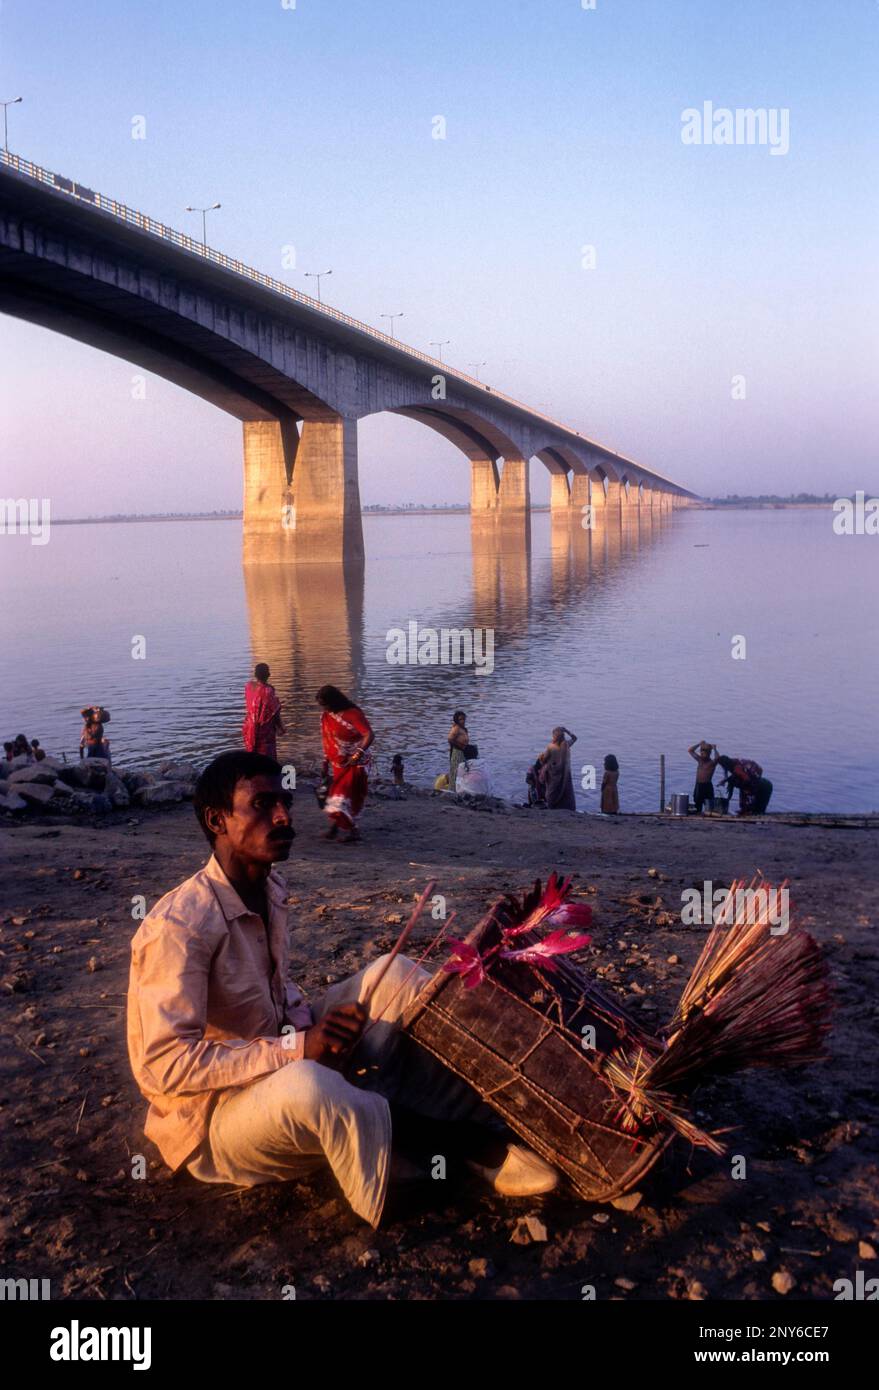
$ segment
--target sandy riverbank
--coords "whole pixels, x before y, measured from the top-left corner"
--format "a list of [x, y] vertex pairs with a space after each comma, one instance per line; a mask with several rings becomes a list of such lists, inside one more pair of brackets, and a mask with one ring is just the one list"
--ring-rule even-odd
[[[389, 948], [412, 896], [433, 876], [466, 927], [498, 891], [521, 888], [554, 866], [570, 874], [594, 907], [593, 945], [584, 957], [654, 1025], [667, 1020], [704, 940], [703, 930], [680, 925], [681, 891], [708, 878], [718, 885], [761, 868], [770, 879], [789, 878], [798, 913], [827, 949], [837, 1002], [829, 1060], [806, 1073], [752, 1072], [709, 1085], [697, 1105], [711, 1127], [735, 1127], [729, 1153], [747, 1156], [747, 1180], [732, 1180], [729, 1162], [676, 1144], [644, 1185], [642, 1201], [633, 1212], [584, 1205], [564, 1190], [535, 1201], [504, 1202], [477, 1182], [428, 1184], [406, 1216], [373, 1233], [348, 1212], [330, 1179], [238, 1193], [170, 1174], [142, 1133], [143, 1105], [128, 1071], [124, 1039], [124, 1006], [134, 894], [152, 902], [202, 864], [207, 852], [188, 805], [109, 816], [99, 827], [54, 821], [0, 827], [3, 1131], [2, 1266], [4, 1273], [52, 1278], [52, 1298], [279, 1298], [282, 1285], [294, 1283], [298, 1298], [579, 1298], [582, 1284], [593, 1283], [599, 1298], [776, 1298], [783, 1273], [794, 1281], [788, 1297], [827, 1299], [837, 1278], [879, 1275], [879, 1165], [876, 1142], [877, 918], [877, 831], [752, 822], [597, 818], [505, 808], [479, 811], [432, 796], [369, 803], [361, 845], [326, 844], [314, 799], [302, 792], [296, 805], [297, 841], [289, 864], [292, 977], [314, 992]], [[516, 1218], [532, 1211], [547, 1226], [547, 1242], [511, 1243]], [[150, 1160], [147, 1179], [131, 1179], [131, 1153]]]

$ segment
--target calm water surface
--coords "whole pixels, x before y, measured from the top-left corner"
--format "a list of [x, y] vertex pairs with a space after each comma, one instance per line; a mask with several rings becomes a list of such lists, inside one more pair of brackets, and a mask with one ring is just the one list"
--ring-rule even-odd
[[[49, 545], [32, 547], [26, 537], [4, 537], [0, 550], [3, 737], [38, 736], [49, 752], [77, 756], [80, 705], [101, 701], [113, 712], [108, 731], [117, 762], [146, 765], [168, 756], [204, 758], [240, 742], [243, 685], [257, 659], [269, 662], [289, 730], [280, 751], [298, 766], [313, 765], [319, 754], [314, 690], [329, 680], [362, 702], [376, 729], [379, 772], [400, 751], [410, 780], [426, 785], [447, 767], [446, 735], [453, 708], [464, 708], [497, 792], [521, 801], [526, 768], [558, 722], [578, 733], [575, 769], [618, 756], [622, 810], [657, 809], [659, 754], [667, 758], [667, 793], [691, 790], [694, 767], [686, 746], [705, 735], [729, 754], [757, 759], [776, 786], [772, 809], [867, 811], [878, 807], [876, 580], [879, 540], [833, 535], [829, 510], [765, 512], [688, 512], [627, 527], [603, 525], [591, 534], [539, 513], [532, 517], [531, 542], [472, 531], [468, 516], [364, 517], [367, 560], [363, 583], [346, 582], [335, 569], [241, 564], [240, 522], [130, 523], [53, 527]], [[496, 635], [494, 672], [480, 677], [472, 668], [388, 665], [386, 632], [414, 620], [424, 627], [493, 627]], [[580, 808], [597, 810], [598, 792], [578, 789]], [[146, 639], [146, 660], [132, 660], [132, 638]], [[732, 638], [746, 639], [746, 660], [732, 659]]]

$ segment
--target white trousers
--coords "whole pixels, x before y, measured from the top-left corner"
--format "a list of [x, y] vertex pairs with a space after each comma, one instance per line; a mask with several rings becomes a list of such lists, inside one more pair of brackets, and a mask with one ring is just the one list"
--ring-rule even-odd
[[[379, 1223], [387, 1189], [391, 1143], [390, 1099], [435, 1119], [460, 1120], [491, 1118], [491, 1113], [472, 1089], [399, 1031], [399, 1017], [430, 976], [401, 955], [393, 963], [369, 1002], [369, 1018], [383, 1017], [362, 1036], [347, 1071], [352, 1080], [316, 1061], [293, 1061], [254, 1083], [222, 1092], [213, 1111], [208, 1136], [186, 1167], [200, 1181], [231, 1183], [243, 1187], [298, 1178], [328, 1163], [353, 1211], [375, 1227]], [[332, 986], [310, 1006], [316, 1021], [332, 1008], [363, 999], [387, 958], [382, 956], [362, 971]]]

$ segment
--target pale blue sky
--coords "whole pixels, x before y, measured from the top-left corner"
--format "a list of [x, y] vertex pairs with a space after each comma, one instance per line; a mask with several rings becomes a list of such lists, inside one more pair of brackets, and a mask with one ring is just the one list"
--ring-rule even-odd
[[[226, 252], [308, 290], [302, 271], [334, 268], [323, 296], [349, 313], [381, 327], [380, 313], [404, 310], [398, 335], [418, 347], [451, 338], [446, 358], [460, 367], [484, 359], [483, 379], [703, 492], [875, 489], [878, 4], [864, 0], [598, 0], [593, 12], [574, 0], [301, 0], [289, 11], [277, 0], [79, 0], [6, 0], [0, 15], [0, 97], [24, 96], [10, 112], [10, 148], [185, 230], [199, 230], [185, 204], [221, 201], [208, 238]], [[242, 495], [238, 422], [152, 377], [144, 401], [131, 400], [131, 366], [35, 328], [0, 317], [3, 495], [52, 495], [55, 514], [238, 506]], [[381, 416], [360, 425], [363, 501], [467, 499], [469, 482], [465, 458], [419, 426]], [[783, 158], [764, 148], [684, 146], [680, 112], [707, 99], [717, 106], [789, 108], [791, 149]], [[298, 270], [282, 271], [282, 247], [296, 246]], [[730, 399], [735, 374], [746, 377], [747, 399]], [[131, 140], [131, 120], [145, 116], [147, 139]], [[430, 138], [436, 115], [447, 118], [447, 139]], [[596, 269], [581, 267], [583, 245], [596, 247]], [[535, 494], [546, 492], [542, 465], [534, 465]]]

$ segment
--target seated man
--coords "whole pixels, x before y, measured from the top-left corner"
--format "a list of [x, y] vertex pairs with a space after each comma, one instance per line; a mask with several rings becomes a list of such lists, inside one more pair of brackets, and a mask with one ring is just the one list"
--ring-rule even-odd
[[429, 1143], [428, 1153], [458, 1154], [505, 1195], [529, 1195], [554, 1188], [558, 1174], [538, 1156], [514, 1142], [474, 1091], [399, 1031], [398, 1019], [429, 975], [399, 955], [373, 993], [370, 986], [388, 958], [384, 956], [308, 1005], [287, 978], [287, 887], [272, 865], [289, 857], [294, 835], [290, 820], [291, 794], [283, 789], [279, 764], [262, 754], [235, 752], [221, 755], [201, 774], [193, 807], [214, 853], [205, 867], [159, 901], [134, 935], [128, 999], [128, 1048], [135, 1079], [149, 1106], [145, 1129], [173, 1170], [185, 1165], [198, 1180], [247, 1186], [296, 1178], [328, 1162], [354, 1212], [376, 1227], [382, 1214], [391, 1166], [392, 1137]]

